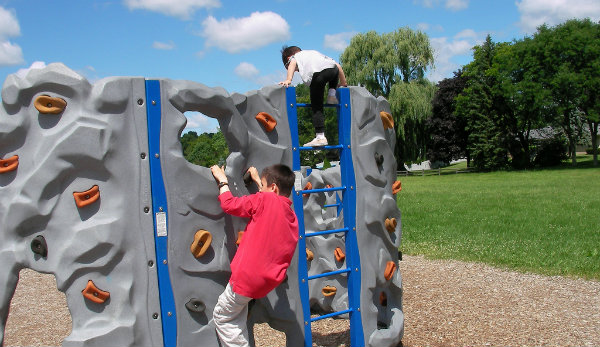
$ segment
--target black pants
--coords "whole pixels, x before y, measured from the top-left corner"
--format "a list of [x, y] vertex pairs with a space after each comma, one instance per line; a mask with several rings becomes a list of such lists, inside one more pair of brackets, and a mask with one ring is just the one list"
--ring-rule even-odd
[[325, 130], [323, 109], [325, 85], [329, 83], [329, 88], [336, 89], [338, 84], [339, 72], [337, 65], [333, 67], [314, 73], [313, 76], [310, 87], [310, 93], [311, 105], [313, 113], [312, 118], [314, 128], [316, 133], [323, 133]]

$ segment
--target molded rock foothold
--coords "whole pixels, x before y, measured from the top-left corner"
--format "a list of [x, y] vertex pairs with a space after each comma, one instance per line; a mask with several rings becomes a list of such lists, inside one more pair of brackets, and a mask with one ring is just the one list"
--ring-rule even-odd
[[392, 278], [397, 267], [396, 263], [392, 261], [388, 261], [384, 272], [384, 276], [386, 280], [390, 280]]
[[306, 253], [307, 261], [312, 261], [314, 258], [314, 254], [310, 249], [306, 248]]
[[397, 225], [397, 220], [394, 218], [386, 218], [385, 222], [385, 226], [388, 232], [392, 233], [394, 232]]
[[40, 95], [35, 99], [34, 104], [35, 108], [42, 114], [58, 114], [63, 112], [67, 105], [67, 103], [64, 99], [56, 97], [52, 97], [47, 95]]
[[384, 161], [384, 155], [377, 152], [375, 152], [374, 157], [377, 165], [380, 166], [382, 165]]
[[380, 111], [380, 116], [382, 120], [384, 129], [393, 129], [394, 127], [394, 121], [392, 115], [389, 113], [384, 111]]
[[190, 247], [190, 249], [195, 258], [199, 258], [203, 256], [206, 252], [210, 246], [212, 240], [212, 236], [210, 232], [201, 229], [196, 232], [194, 236], [194, 239]]
[[96, 287], [92, 280], [89, 280], [87, 285], [86, 287], [82, 292], [83, 295], [86, 299], [98, 304], [102, 304], [106, 302], [110, 296], [110, 293], [106, 291], [101, 290]]
[[100, 197], [100, 193], [98, 185], [94, 185], [93, 187], [86, 191], [82, 192], [73, 192], [74, 199], [76, 204], [78, 208], [82, 208], [91, 204], [97, 201]]
[[0, 159], [0, 174], [9, 172], [13, 171], [17, 169], [19, 164], [19, 159], [18, 155], [13, 155], [12, 157], [5, 159]]
[[187, 309], [192, 312], [199, 313], [203, 312], [204, 311], [206, 307], [204, 303], [200, 300], [196, 298], [191, 298], [185, 305], [186, 309]]
[[392, 192], [394, 195], [396, 194], [402, 190], [401, 181], [397, 180], [399, 181], [395, 181], [392, 186]]
[[[313, 187], [311, 182], [307, 182], [303, 189], [304, 190], [311, 190]], [[311, 194], [305, 193], [302, 195], [305, 197], [307, 197]]]
[[269, 132], [273, 131], [277, 124], [277, 121], [269, 114], [265, 112], [259, 112], [255, 117], [263, 126], [267, 132]]
[[337, 291], [337, 288], [333, 286], [326, 285], [322, 290], [322, 294], [327, 297], [335, 295]]
[[37, 235], [32, 241], [30, 246], [33, 253], [37, 254], [45, 258], [47, 257], [48, 250], [47, 245], [45, 238], [41, 235]]
[[345, 255], [343, 251], [340, 247], [337, 247], [334, 251], [334, 253], [335, 257], [338, 262], [343, 262], [345, 258]]
[[236, 245], [239, 246], [241, 244], [243, 235], [244, 233], [244, 231], [240, 231], [239, 230], [238, 235], [236, 242]]

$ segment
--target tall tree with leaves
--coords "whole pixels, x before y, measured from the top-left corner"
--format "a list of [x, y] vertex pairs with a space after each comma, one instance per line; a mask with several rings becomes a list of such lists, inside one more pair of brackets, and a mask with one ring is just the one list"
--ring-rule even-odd
[[[419, 31], [414, 31], [409, 28], [400, 28], [393, 32], [381, 34], [371, 31], [354, 36], [349, 45], [342, 54], [340, 59], [349, 84], [363, 86], [376, 96], [383, 96], [389, 100], [394, 118], [397, 138], [396, 152], [397, 160], [401, 163], [408, 160], [415, 160], [419, 155], [424, 156], [423, 126], [425, 118], [430, 114], [431, 108], [430, 103], [433, 93], [432, 84], [423, 79], [427, 69], [433, 66], [433, 52], [427, 35]], [[412, 99], [400, 100], [406, 97], [412, 97]], [[407, 148], [415, 145], [417, 148]]]
[[469, 134], [469, 148], [476, 167], [487, 170], [505, 168], [508, 164], [507, 143], [510, 135], [505, 133], [499, 125], [500, 121], [493, 89], [496, 82], [494, 76], [490, 73], [498, 45], [492, 41], [489, 34], [482, 45], [474, 47], [473, 61], [464, 67], [464, 75], [468, 79], [467, 86], [457, 98], [456, 112], [458, 116], [463, 117], [467, 123], [467, 130]]
[[466, 79], [460, 70], [454, 73], [454, 77], [445, 79], [439, 82], [432, 103], [432, 115], [426, 120], [426, 127], [429, 134], [429, 143], [427, 153], [427, 158], [432, 162], [441, 162], [448, 163], [453, 160], [466, 157], [468, 167], [470, 164], [470, 154], [467, 148], [468, 138], [465, 119], [457, 116], [455, 112], [456, 104], [456, 98], [463, 90], [466, 86]]

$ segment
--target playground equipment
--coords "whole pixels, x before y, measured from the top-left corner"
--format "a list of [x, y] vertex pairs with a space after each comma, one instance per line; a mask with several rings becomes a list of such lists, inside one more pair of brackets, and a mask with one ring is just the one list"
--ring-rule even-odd
[[183, 158], [179, 137], [186, 123], [184, 111], [197, 111], [217, 119], [230, 149], [225, 169], [234, 195], [248, 194], [244, 177], [246, 167], [254, 166], [260, 169], [279, 162], [294, 168], [296, 175], [295, 190], [292, 195], [297, 213], [302, 210], [303, 236], [288, 272], [288, 279], [250, 308], [248, 325], [264, 322], [285, 333], [287, 346], [311, 345], [310, 312], [351, 319], [352, 346], [397, 346], [403, 334], [402, 281], [396, 267], [401, 236], [400, 214], [394, 196], [396, 166], [392, 151], [395, 138], [388, 103], [358, 87], [340, 88], [338, 109], [344, 114], [339, 146], [342, 157], [340, 167], [319, 171], [300, 167], [295, 157], [299, 146], [294, 131], [296, 102], [293, 88], [273, 86], [241, 95], [189, 81], [127, 77], [106, 78], [93, 84], [61, 64], [51, 64], [42, 69], [32, 70], [23, 78], [11, 74], [3, 84], [0, 117], [0, 261], [5, 268], [0, 274], [0, 343], [3, 339], [9, 305], [22, 267], [56, 275], [58, 289], [65, 293], [73, 321], [72, 333], [62, 342], [66, 346], [186, 346], [191, 345], [218, 346], [211, 313], [229, 278], [229, 264], [242, 237], [246, 221], [223, 213], [216, 198], [219, 193], [209, 169], [191, 164]]

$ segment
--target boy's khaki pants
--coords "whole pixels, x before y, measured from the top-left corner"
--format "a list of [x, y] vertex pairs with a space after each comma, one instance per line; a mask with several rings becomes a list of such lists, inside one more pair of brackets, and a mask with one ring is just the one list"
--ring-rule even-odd
[[235, 293], [232, 289], [229, 282], [224, 291], [219, 297], [216, 305], [213, 311], [213, 318], [218, 336], [221, 342], [221, 347], [230, 347], [234, 346], [238, 347], [249, 347], [247, 326], [248, 304], [252, 299]]

